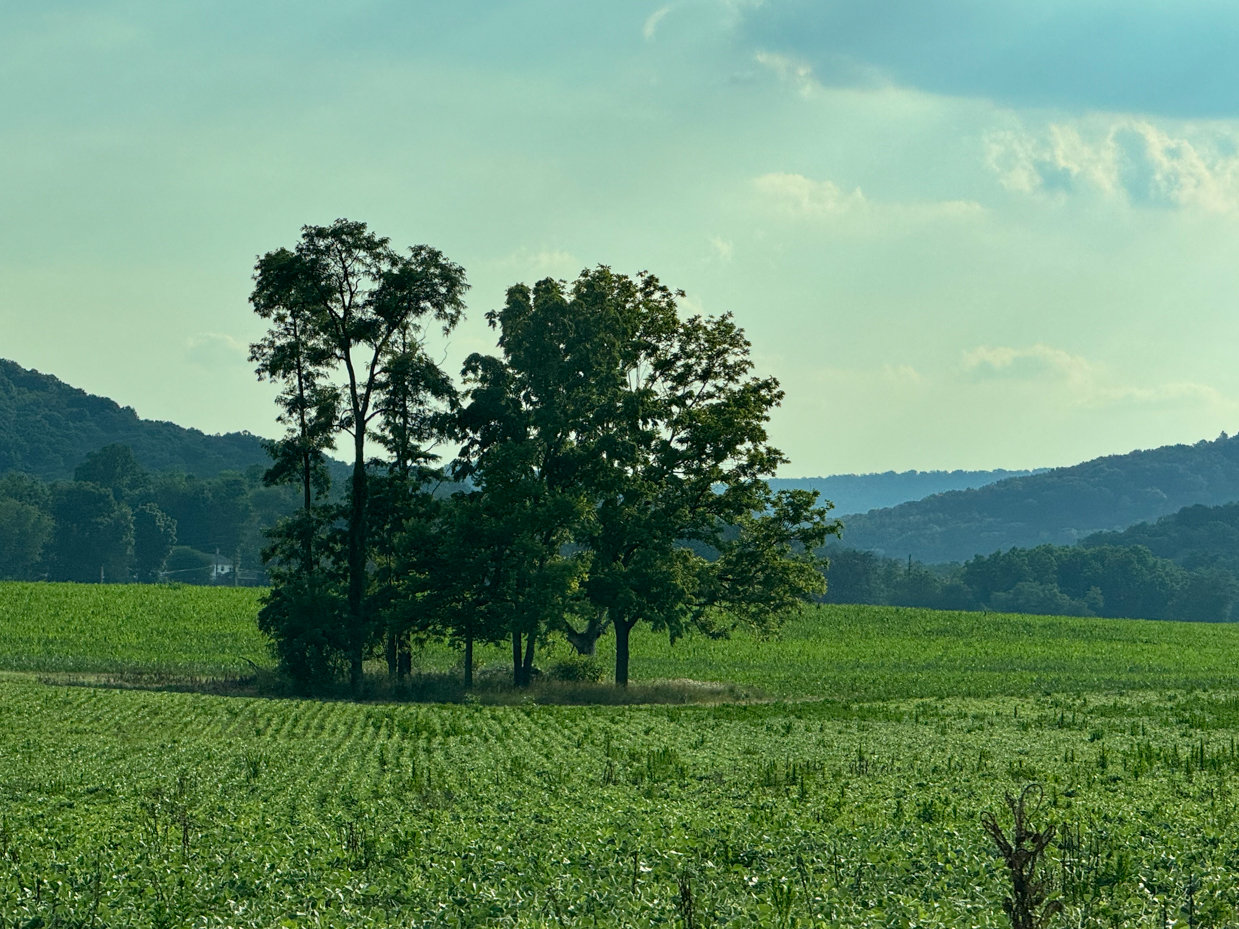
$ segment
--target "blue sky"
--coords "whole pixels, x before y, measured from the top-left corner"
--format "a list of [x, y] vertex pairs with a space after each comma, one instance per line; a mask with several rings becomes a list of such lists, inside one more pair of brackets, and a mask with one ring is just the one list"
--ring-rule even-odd
[[509, 284], [605, 263], [630, 272], [647, 269], [688, 292], [687, 311], [732, 312], [749, 332], [761, 370], [778, 376], [788, 392], [773, 433], [792, 460], [787, 476], [878, 470], [1044, 466], [1239, 430], [1239, 261], [1239, 8], [1219, 3], [693, 0], [665, 4], [514, 2], [100, 2], [0, 6], [0, 354], [161, 418], [213, 431], [275, 432], [270, 390], [254, 381], [244, 348], [261, 331], [246, 302], [255, 255], [295, 241], [301, 224], [360, 218], [399, 245], [429, 241], [469, 269], [471, 319], [442, 351], [449, 364], [493, 344], [482, 320]]

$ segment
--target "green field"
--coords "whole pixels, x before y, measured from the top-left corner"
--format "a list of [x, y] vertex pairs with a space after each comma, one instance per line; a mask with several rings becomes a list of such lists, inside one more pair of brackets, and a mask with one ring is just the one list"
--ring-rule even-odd
[[[1071, 692], [1239, 687], [1239, 625], [953, 613], [908, 608], [829, 605], [808, 609], [775, 637], [759, 640], [743, 632], [726, 641], [693, 636], [673, 644], [639, 626], [633, 635], [633, 671], [638, 679], [687, 679], [749, 684], [777, 697], [817, 697], [865, 701], [930, 697], [1020, 695]], [[227, 677], [273, 664], [266, 644], [255, 624], [259, 590], [226, 588], [0, 583], [0, 671], [77, 672], [146, 672]], [[415, 653], [415, 667], [437, 672], [459, 663], [459, 653], [432, 643]], [[500, 646], [478, 649], [479, 662], [498, 672], [509, 666], [508, 648]], [[562, 641], [540, 653], [542, 663], [551, 663], [569, 651]], [[599, 641], [599, 660], [609, 667], [613, 657], [613, 636]]]
[[[634, 665], [638, 675], [741, 681], [793, 699], [744, 705], [603, 707], [361, 704], [226, 697], [50, 684], [12, 675], [0, 689], [0, 927], [333, 926], [1003, 926], [1004, 873], [977, 819], [982, 810], [1000, 810], [1003, 793], [1036, 781], [1047, 796], [1041, 819], [1064, 827], [1050, 860], [1053, 891], [1067, 907], [1052, 926], [1232, 926], [1239, 923], [1239, 684], [1234, 683], [1235, 628], [839, 607], [808, 611], [781, 640], [662, 643], [643, 637]], [[132, 669], [227, 674], [267, 657], [242, 605], [246, 591], [4, 585], [0, 595], [0, 669], [93, 671]], [[425, 666], [448, 667], [454, 654], [429, 648]]]

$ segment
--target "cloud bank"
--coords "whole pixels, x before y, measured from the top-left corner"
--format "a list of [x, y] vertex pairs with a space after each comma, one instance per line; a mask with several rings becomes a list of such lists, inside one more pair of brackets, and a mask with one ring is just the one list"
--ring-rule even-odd
[[1173, 133], [1143, 118], [1119, 117], [1050, 124], [1043, 131], [1003, 130], [988, 134], [986, 162], [1007, 189], [1024, 193], [1056, 196], [1091, 193], [1141, 206], [1191, 208], [1217, 213], [1231, 213], [1239, 209], [1239, 130], [1222, 126], [1196, 130], [1192, 139], [1185, 133]]

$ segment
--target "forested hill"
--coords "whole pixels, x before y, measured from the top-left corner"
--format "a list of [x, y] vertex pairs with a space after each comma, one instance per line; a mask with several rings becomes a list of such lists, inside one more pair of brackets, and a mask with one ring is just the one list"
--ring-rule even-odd
[[55, 377], [24, 368], [11, 361], [0, 359], [0, 475], [17, 470], [47, 480], [68, 479], [88, 454], [112, 443], [130, 445], [142, 466], [151, 471], [180, 470], [206, 479], [226, 470], [242, 471], [252, 465], [269, 463], [259, 437], [244, 432], [210, 435], [167, 422], [140, 419], [133, 409], [71, 387]]
[[1224, 434], [1215, 441], [1165, 447], [1099, 458], [1074, 466], [1004, 480], [976, 489], [948, 492], [893, 507], [844, 517], [846, 546], [929, 563], [958, 561], [1012, 547], [1032, 547], [1042, 544], [1072, 544], [1097, 531], [1120, 530], [1142, 521], [1152, 520], [1194, 504], [1215, 505], [1239, 500], [1239, 437], [1227, 438]]
[[1101, 532], [1084, 539], [1082, 543], [1086, 547], [1142, 545], [1157, 556], [1168, 559], [1186, 568], [1225, 568], [1239, 579], [1239, 502], [1216, 506], [1193, 505], [1152, 522], [1142, 522], [1119, 532]]
[[806, 489], [818, 491], [823, 499], [831, 501], [837, 513], [858, 513], [892, 506], [948, 491], [981, 487], [1011, 477], [1025, 476], [1043, 471], [1015, 471], [998, 469], [990, 471], [915, 471], [833, 475], [824, 477], [779, 478], [768, 481], [773, 489]]

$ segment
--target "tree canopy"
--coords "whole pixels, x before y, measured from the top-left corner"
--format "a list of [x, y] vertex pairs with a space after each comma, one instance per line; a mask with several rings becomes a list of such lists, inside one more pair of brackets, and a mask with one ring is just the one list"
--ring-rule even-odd
[[[739, 622], [767, 628], [825, 588], [815, 551], [837, 527], [809, 491], [770, 492], [766, 480], [785, 459], [768, 441], [765, 424], [783, 394], [776, 380], [753, 375], [747, 338], [729, 317], [680, 317], [676, 293], [646, 272], [630, 278], [601, 265], [569, 283], [550, 279], [510, 287], [503, 307], [486, 315], [497, 336], [497, 354], [472, 354], [463, 366], [461, 394], [425, 351], [430, 323], [449, 333], [463, 310], [464, 272], [425, 245], [400, 258], [361, 224], [341, 220], [329, 228], [307, 227], [296, 250], [267, 253], [256, 268], [253, 306], [272, 328], [252, 350], [260, 376], [279, 381], [286, 438], [273, 445], [269, 480], [301, 483], [304, 513], [283, 523], [269, 552], [276, 584], [262, 613], [288, 670], [308, 685], [346, 670], [356, 687], [365, 656], [385, 647], [391, 674], [404, 673], [401, 651], [409, 637], [444, 637], [464, 647], [466, 683], [471, 681], [473, 644], [510, 640], [515, 684], [531, 682], [538, 644], [559, 633], [585, 652], [609, 629], [617, 635], [616, 683], [628, 683], [628, 634], [641, 621], [676, 638], [695, 630], [724, 636]], [[343, 505], [318, 504], [312, 492], [313, 459], [341, 432], [353, 447], [354, 469]], [[460, 451], [444, 470], [437, 467], [438, 442], [457, 439]]]

